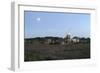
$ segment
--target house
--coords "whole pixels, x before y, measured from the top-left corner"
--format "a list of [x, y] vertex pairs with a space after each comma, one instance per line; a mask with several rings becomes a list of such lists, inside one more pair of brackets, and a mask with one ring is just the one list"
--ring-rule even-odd
[[57, 37], [45, 37], [45, 44], [60, 44], [63, 40], [63, 38]]
[[72, 40], [73, 43], [79, 43], [80, 41], [81, 40], [77, 37], [73, 37]]

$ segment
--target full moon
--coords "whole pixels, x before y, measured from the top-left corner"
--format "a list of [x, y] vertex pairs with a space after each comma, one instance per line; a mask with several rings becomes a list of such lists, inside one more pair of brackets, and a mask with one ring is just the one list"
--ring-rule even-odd
[[35, 20], [40, 21], [41, 19], [39, 17]]

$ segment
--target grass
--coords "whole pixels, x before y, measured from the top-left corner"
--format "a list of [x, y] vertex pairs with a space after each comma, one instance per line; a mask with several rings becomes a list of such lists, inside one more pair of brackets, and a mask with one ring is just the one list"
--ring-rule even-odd
[[25, 50], [24, 57], [24, 61], [37, 61], [52, 60], [56, 60], [71, 59], [85, 59], [90, 58], [90, 43], [82, 43], [72, 44], [74, 43], [70, 44], [62, 45], [57, 44], [53, 45], [47, 44], [35, 43], [31, 43], [33, 44], [25, 44], [25, 48], [24, 52]]

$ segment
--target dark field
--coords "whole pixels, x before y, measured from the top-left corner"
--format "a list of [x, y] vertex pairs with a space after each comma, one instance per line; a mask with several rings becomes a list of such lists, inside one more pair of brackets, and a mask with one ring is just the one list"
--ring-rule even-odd
[[63, 45], [56, 44], [54, 45], [47, 44], [37, 43], [39, 44], [35, 43], [33, 44], [25, 44], [25, 48], [24, 52], [25, 50], [24, 57], [24, 61], [40, 61], [44, 60], [42, 61], [47, 60], [56, 60], [71, 59], [83, 59], [90, 58], [90, 43], [80, 43], [74, 44], [74, 43]]

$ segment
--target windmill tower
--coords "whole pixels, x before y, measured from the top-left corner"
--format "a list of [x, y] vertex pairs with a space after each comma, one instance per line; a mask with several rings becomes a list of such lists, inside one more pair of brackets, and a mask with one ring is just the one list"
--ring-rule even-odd
[[70, 43], [71, 41], [71, 34], [69, 33], [67, 33], [64, 38], [65, 43]]

